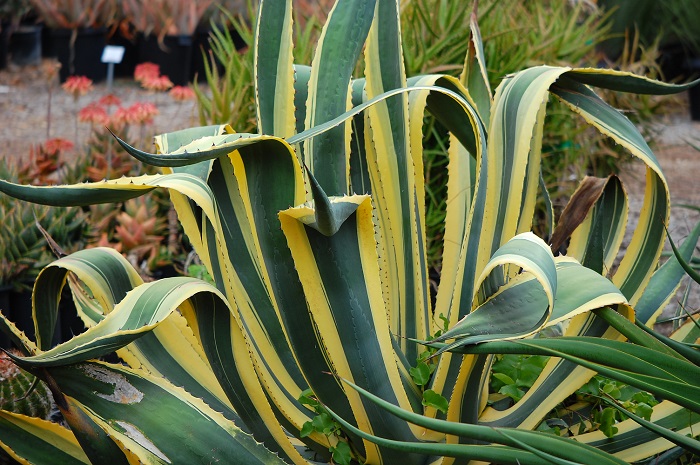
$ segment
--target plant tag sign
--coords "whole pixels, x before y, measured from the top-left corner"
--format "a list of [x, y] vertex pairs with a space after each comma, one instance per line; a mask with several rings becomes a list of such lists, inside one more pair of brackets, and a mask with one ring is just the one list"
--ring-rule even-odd
[[101, 58], [101, 63], [121, 63], [125, 50], [125, 46], [106, 45], [103, 51]]

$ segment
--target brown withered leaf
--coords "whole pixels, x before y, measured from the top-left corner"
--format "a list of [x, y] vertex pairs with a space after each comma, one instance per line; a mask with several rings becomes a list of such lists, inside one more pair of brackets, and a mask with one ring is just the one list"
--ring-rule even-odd
[[574, 231], [585, 219], [588, 214], [602, 194], [608, 182], [612, 176], [605, 178], [586, 176], [581, 182], [579, 187], [569, 201], [561, 214], [559, 221], [552, 235], [550, 246], [553, 254], [557, 254], [566, 241]]

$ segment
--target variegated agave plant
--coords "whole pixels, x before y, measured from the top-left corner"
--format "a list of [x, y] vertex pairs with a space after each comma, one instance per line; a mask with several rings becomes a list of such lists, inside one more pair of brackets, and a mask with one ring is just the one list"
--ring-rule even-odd
[[[213, 279], [214, 285], [191, 278], [171, 278], [144, 284], [129, 263], [110, 249], [90, 249], [64, 257], [43, 270], [35, 285], [34, 301], [37, 341], [30, 341], [3, 318], [3, 325], [27, 353], [14, 361], [48, 383], [71, 430], [7, 412], [0, 413], [0, 446], [30, 463], [306, 463], [305, 448], [336, 462], [427, 464], [475, 459], [503, 463], [624, 463], [668, 449], [689, 431], [699, 431], [697, 352], [679, 343], [650, 343], [630, 321], [652, 322], [683, 272], [672, 262], [655, 273], [669, 210], [668, 188], [656, 159], [634, 126], [619, 112], [605, 104], [588, 86], [661, 94], [685, 89], [620, 72], [540, 66], [504, 78], [494, 95], [489, 88], [476, 20], [461, 79], [435, 75], [406, 79], [403, 71], [397, 0], [339, 0], [331, 12], [310, 68], [293, 66], [291, 0], [263, 0], [258, 8], [255, 75], [258, 134], [237, 134], [228, 126], [195, 128], [156, 137], [156, 155], [124, 145], [139, 160], [162, 167], [163, 174], [68, 186], [32, 187], [0, 182], [2, 192], [33, 202], [55, 205], [84, 205], [127, 200], [158, 188], [168, 189], [186, 233]], [[610, 281], [607, 276], [619, 249], [627, 219], [626, 195], [616, 177], [598, 185], [587, 203], [579, 193], [572, 208], [586, 219], [565, 221], [557, 237], [571, 237], [566, 256], [554, 256], [546, 243], [529, 232], [539, 192], [540, 143], [548, 96], [553, 94], [648, 165], [645, 204], [632, 241]], [[623, 421], [612, 440], [593, 433], [570, 439], [533, 431], [547, 414], [593, 375], [592, 369], [639, 384], [644, 381], [663, 398], [650, 422]], [[435, 306], [431, 303], [425, 258], [422, 122], [427, 109], [450, 131], [449, 194], [442, 275]], [[532, 389], [513, 407], [499, 412], [485, 403], [491, 354], [540, 350], [572, 361], [553, 357]], [[88, 330], [67, 342], [50, 348], [60, 291], [68, 281]], [[416, 363], [443, 317], [451, 331], [431, 343], [442, 354], [429, 360], [423, 382]], [[571, 356], [567, 339], [529, 337], [555, 324], [586, 347]], [[633, 364], [623, 357], [622, 343], [658, 355]], [[125, 364], [109, 364], [96, 359], [116, 349]], [[364, 54], [364, 78], [352, 79], [360, 55]], [[653, 348], [626, 343], [621, 332]], [[697, 328], [685, 327], [684, 339], [697, 337]]]

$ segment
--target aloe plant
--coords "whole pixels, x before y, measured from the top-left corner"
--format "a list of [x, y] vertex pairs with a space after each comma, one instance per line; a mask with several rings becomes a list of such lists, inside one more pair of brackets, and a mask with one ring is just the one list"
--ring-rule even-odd
[[[567, 337], [586, 337], [588, 352], [605, 355], [630, 333], [626, 320], [651, 323], [683, 272], [668, 265], [656, 272], [669, 208], [668, 189], [657, 161], [635, 127], [619, 112], [605, 104], [588, 86], [665, 95], [687, 89], [616, 71], [540, 66], [506, 77], [493, 94], [487, 81], [481, 41], [475, 19], [461, 79], [431, 74], [407, 79], [403, 70], [397, 1], [339, 0], [324, 26], [311, 67], [293, 65], [292, 1], [262, 1], [256, 25], [255, 74], [257, 134], [235, 133], [229, 125], [197, 128], [156, 136], [157, 153], [147, 153], [120, 141], [136, 159], [162, 168], [162, 173], [87, 184], [39, 187], [0, 182], [0, 191], [25, 200], [54, 205], [85, 205], [129, 200], [158, 188], [168, 189], [185, 231], [214, 283], [183, 276], [144, 283], [129, 262], [110, 248], [82, 250], [50, 264], [37, 278], [34, 300], [37, 341], [29, 340], [3, 317], [0, 322], [27, 354], [12, 359], [46, 382], [72, 431], [61, 436], [47, 424], [9, 416], [0, 424], [0, 446], [32, 463], [45, 463], [45, 451], [66, 451], [56, 463], [194, 463], [309, 463], [304, 449], [337, 463], [458, 463], [470, 459], [507, 463], [622, 463], [670, 449], [673, 443], [643, 434], [649, 425], [625, 424], [625, 434], [601, 442], [594, 437], [559, 438], [534, 430], [549, 411], [594, 376], [588, 361], [552, 359], [519, 403], [501, 412], [487, 406], [484, 394], [493, 353], [513, 352], [510, 341], [532, 337], [553, 326], [562, 326]], [[564, 256], [530, 232], [540, 179], [540, 149], [546, 101], [552, 94], [647, 164], [647, 193], [638, 226], [619, 266], [611, 273], [627, 221], [626, 195], [617, 178], [584, 184], [556, 233], [562, 245], [571, 236]], [[450, 130], [448, 203], [443, 268], [435, 306], [431, 302], [427, 272], [421, 132], [424, 112], [429, 111]], [[61, 345], [49, 346], [57, 311], [57, 296], [67, 281], [88, 330]], [[654, 408], [656, 430], [699, 430], [698, 417], [686, 413], [686, 387]], [[433, 341], [441, 355], [426, 356], [428, 341], [447, 325], [448, 332]], [[115, 349], [126, 365], [113, 365], [97, 359]], [[690, 255], [699, 231], [683, 246]], [[365, 78], [352, 79], [360, 60]], [[379, 407], [367, 393], [385, 402]]]

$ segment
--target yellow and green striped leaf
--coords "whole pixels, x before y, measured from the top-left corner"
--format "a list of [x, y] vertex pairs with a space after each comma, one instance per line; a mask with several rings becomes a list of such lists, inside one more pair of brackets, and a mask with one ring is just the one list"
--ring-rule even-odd
[[[270, 464], [280, 464], [284, 463], [277, 455], [267, 450], [251, 436], [240, 430], [237, 426], [209, 407], [205, 403], [161, 378], [157, 378], [142, 371], [99, 362], [86, 362], [73, 365], [51, 368], [46, 371], [70, 402], [104, 430], [121, 448], [137, 458], [140, 463], [193, 463], [203, 460], [245, 464], [253, 463]], [[79, 425], [71, 424], [74, 429]]]
[[5, 411], [0, 411], [0, 447], [15, 460], [33, 465], [66, 465], [89, 464], [90, 462], [80, 446], [73, 433], [68, 429], [50, 421]]
[[[318, 344], [324, 347], [336, 375], [352, 380], [411, 410], [421, 404], [417, 391], [406, 391], [398, 369], [392, 338], [386, 322], [387, 310], [383, 301], [372, 218], [372, 206], [366, 195], [330, 199], [331, 209], [346, 217], [348, 207], [355, 210], [342, 224], [335, 234], [328, 236], [317, 230], [317, 214], [312, 208], [299, 207], [283, 211], [279, 217], [308, 300], [309, 309], [318, 328]], [[345, 391], [346, 399], [324, 398], [312, 382], [310, 386], [321, 402], [332, 408], [340, 401], [349, 401], [352, 411], [351, 421], [365, 431], [374, 431], [380, 434], [405, 439], [417, 436], [405, 422], [392, 420], [351, 392]], [[370, 443], [365, 443], [366, 459], [372, 463], [392, 457], [390, 451], [380, 450]], [[326, 382], [337, 382], [328, 377]]]
[[[306, 106], [306, 129], [313, 128], [342, 114], [347, 110], [350, 99], [350, 81], [372, 22], [375, 0], [344, 0], [335, 3], [323, 28], [311, 66], [308, 100]], [[304, 151], [304, 163], [316, 177], [323, 189], [330, 195], [342, 195], [348, 193], [348, 166], [350, 135], [350, 126], [347, 124], [331, 130], [307, 142]]]
[[291, 0], [262, 0], [259, 6], [255, 39], [254, 73], [256, 97], [257, 125], [259, 133], [278, 136], [284, 138], [293, 135], [296, 131], [294, 108], [294, 81], [292, 32], [293, 28]]

